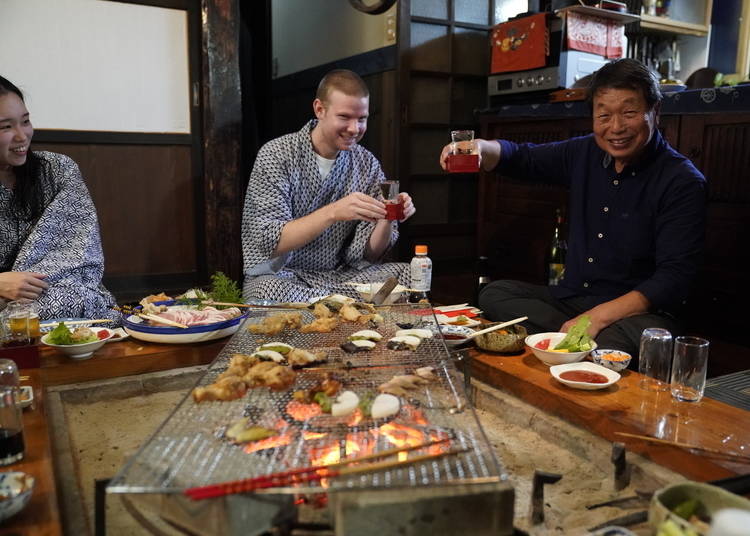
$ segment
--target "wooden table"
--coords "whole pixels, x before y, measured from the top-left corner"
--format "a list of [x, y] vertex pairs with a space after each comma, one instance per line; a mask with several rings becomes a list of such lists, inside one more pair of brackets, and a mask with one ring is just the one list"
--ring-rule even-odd
[[645, 391], [639, 387], [642, 376], [636, 372], [627, 370], [622, 372], [622, 377], [615, 385], [603, 390], [587, 391], [566, 387], [552, 377], [547, 366], [540, 362], [528, 348], [522, 355], [506, 356], [472, 349], [472, 375], [527, 402], [613, 442], [623, 442], [627, 449], [641, 454], [693, 480], [706, 481], [747, 473], [750, 469], [750, 463], [741, 464], [677, 447], [664, 445], [616, 435], [615, 431], [655, 437], [727, 452], [731, 450], [750, 457], [750, 412], [704, 397], [699, 403], [676, 402], [668, 391], [660, 392]]
[[20, 512], [0, 525], [0, 536], [52, 536], [62, 534], [56, 492], [49, 436], [45, 411], [45, 398], [40, 377], [40, 369], [23, 369], [20, 374], [30, 378], [21, 382], [22, 385], [30, 385], [34, 392], [34, 403], [23, 411], [25, 450], [24, 459], [11, 465], [3, 467], [3, 471], [22, 471], [35, 477], [35, 486], [29, 504]]

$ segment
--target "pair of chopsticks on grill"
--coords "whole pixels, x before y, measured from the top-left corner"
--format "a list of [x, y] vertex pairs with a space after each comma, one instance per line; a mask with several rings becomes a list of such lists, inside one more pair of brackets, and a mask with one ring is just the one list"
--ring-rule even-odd
[[460, 454], [470, 449], [464, 448], [457, 448], [436, 454], [426, 454], [417, 456], [401, 461], [386, 461], [351, 467], [346, 466], [356, 463], [391, 456], [401, 453], [420, 449], [452, 441], [453, 436], [413, 446], [395, 448], [364, 456], [353, 458], [330, 464], [306, 467], [252, 478], [199, 487], [185, 489], [184, 494], [194, 500], [198, 500], [254, 491], [264, 489], [294, 485], [300, 483], [317, 481], [323, 479], [362, 473], [376, 472]]
[[716, 457], [740, 463], [746, 463], [750, 464], [750, 456], [706, 447], [702, 447], [681, 442], [656, 438], [649, 436], [634, 434], [623, 432], [615, 432], [615, 435], [642, 440], [659, 444], [684, 448], [702, 453], [709, 457]]

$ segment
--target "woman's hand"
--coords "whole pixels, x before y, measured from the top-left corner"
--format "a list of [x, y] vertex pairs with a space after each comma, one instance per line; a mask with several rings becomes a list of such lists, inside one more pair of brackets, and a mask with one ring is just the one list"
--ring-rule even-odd
[[404, 218], [399, 221], [403, 222], [413, 216], [416, 211], [413, 201], [409, 194], [405, 192], [401, 192], [399, 195], [399, 201], [403, 206]]
[[27, 299], [34, 300], [49, 286], [44, 280], [46, 276], [45, 274], [30, 272], [2, 272], [0, 275], [0, 297], [9, 300]]

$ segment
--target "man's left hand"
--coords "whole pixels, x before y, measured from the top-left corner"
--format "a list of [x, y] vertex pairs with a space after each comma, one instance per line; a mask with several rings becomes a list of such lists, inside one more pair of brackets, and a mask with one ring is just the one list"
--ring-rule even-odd
[[403, 204], [404, 210], [404, 218], [399, 221], [403, 222], [413, 216], [416, 211], [415, 207], [413, 203], [412, 199], [409, 194], [405, 192], [401, 192], [399, 195], [399, 201]]

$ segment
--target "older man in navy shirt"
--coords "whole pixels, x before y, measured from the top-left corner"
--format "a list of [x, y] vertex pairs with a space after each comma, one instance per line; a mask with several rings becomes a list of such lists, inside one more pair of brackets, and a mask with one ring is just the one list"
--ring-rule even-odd
[[[522, 315], [530, 317], [527, 328], [534, 332], [567, 331], [583, 313], [591, 318], [590, 332], [600, 347], [624, 350], [637, 357], [640, 334], [647, 327], [662, 327], [679, 333], [678, 310], [687, 298], [703, 249], [705, 218], [705, 179], [692, 163], [666, 143], [656, 126], [661, 97], [657, 80], [643, 64], [630, 58], [609, 63], [594, 74], [588, 92], [593, 114], [593, 134], [560, 142], [544, 144], [518, 144], [504, 140], [477, 140], [483, 168], [514, 177], [568, 185], [569, 189], [569, 245], [564, 276], [558, 286], [547, 287], [516, 281], [495, 281], [484, 289], [478, 303], [489, 319], [506, 319]], [[440, 159], [443, 166], [448, 150], [446, 146]], [[636, 357], [630, 367], [638, 366]]]

